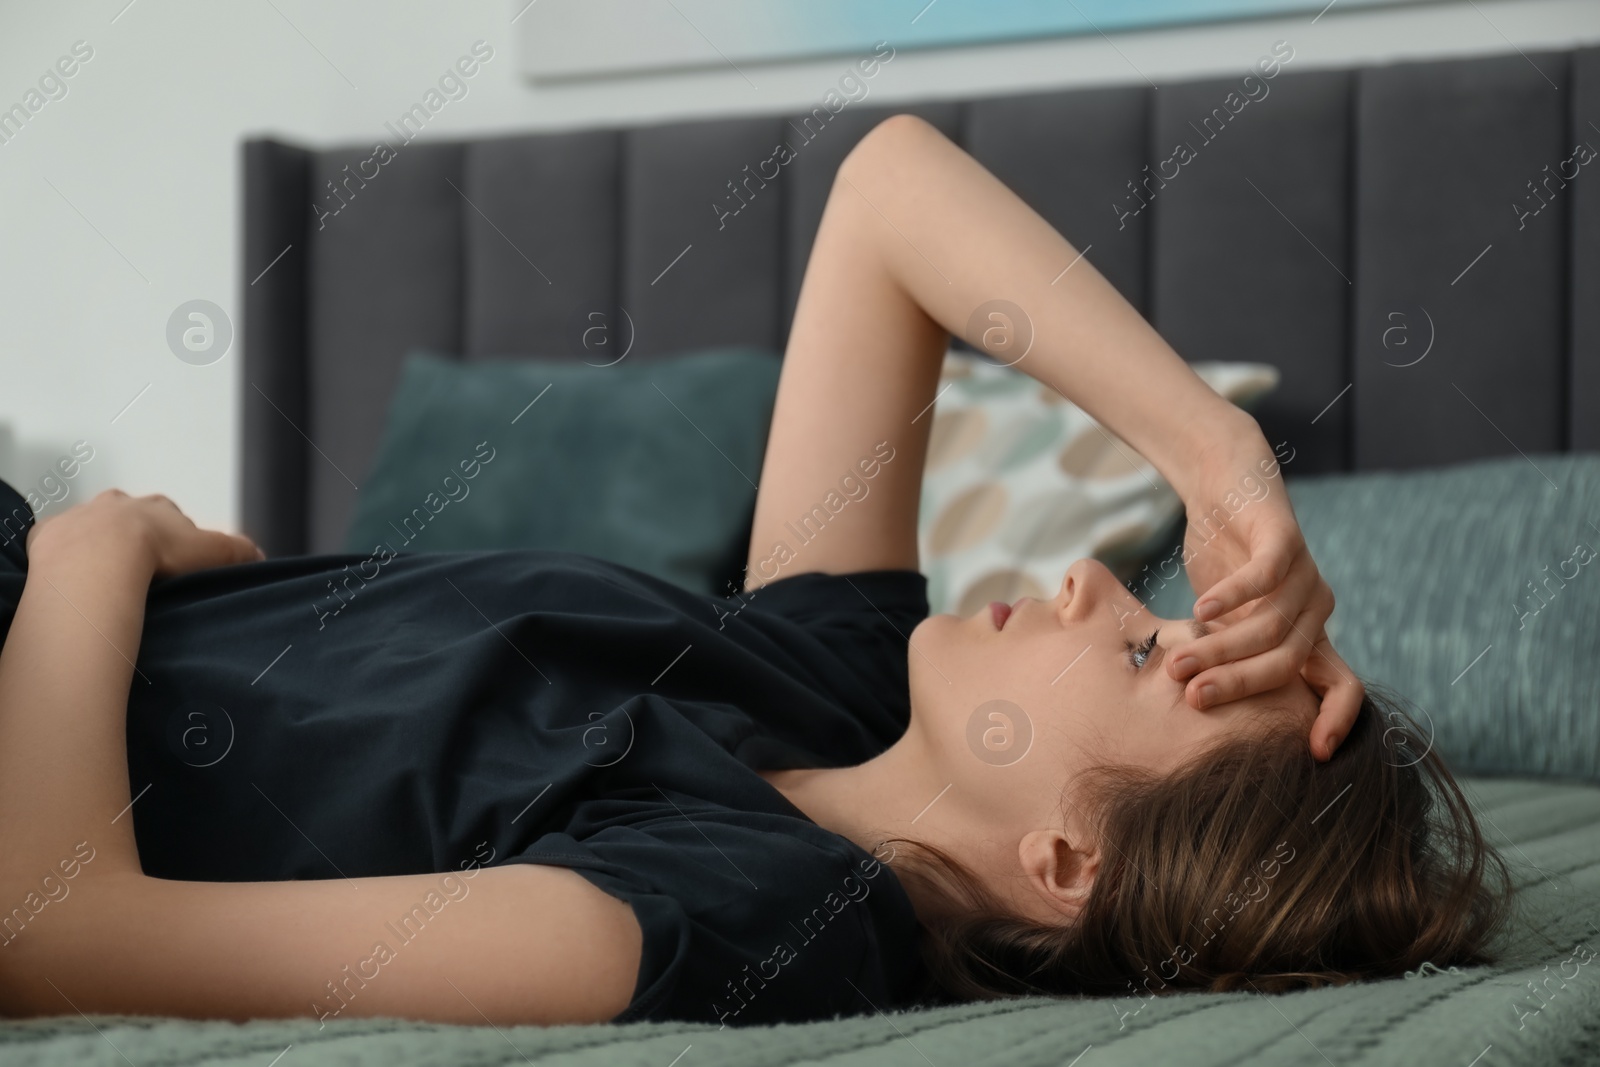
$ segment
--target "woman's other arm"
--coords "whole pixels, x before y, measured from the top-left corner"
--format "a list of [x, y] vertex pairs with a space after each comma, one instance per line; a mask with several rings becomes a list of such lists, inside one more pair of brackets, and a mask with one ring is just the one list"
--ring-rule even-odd
[[102, 1011], [233, 1018], [383, 1014], [461, 1023], [590, 1022], [612, 1019], [631, 1000], [640, 956], [640, 931], [631, 909], [570, 870], [521, 864], [446, 874], [263, 883], [183, 882], [146, 877], [138, 862], [125, 745], [125, 717], [130, 684], [145, 684], [136, 670], [145, 599], [151, 578], [258, 558], [245, 539], [196, 529], [167, 501], [112, 492], [31, 532], [28, 578], [0, 658], [0, 1012], [30, 1015]]
[[1036, 335], [1030, 351], [1016, 365], [1078, 403], [1144, 455], [1179, 489], [1196, 480], [1196, 457], [1223, 442], [1251, 442], [1254, 420], [1210, 389], [1118, 292], [1062, 236], [977, 162], [930, 125], [912, 115], [897, 115], [876, 126], [846, 157], [837, 173], [806, 268], [787, 347], [760, 486], [747, 582], [752, 588], [775, 576], [759, 566], [776, 542], [797, 540], [792, 528], [880, 443], [886, 441], [894, 456], [871, 481], [866, 500], [843, 507], [822, 533], [795, 549], [796, 562], [783, 573], [917, 566], [916, 519], [935, 386], [951, 333], [981, 346], [981, 331], [1004, 326], [984, 316], [969, 322], [982, 306], [1000, 298], [1024, 310]]
[[[1208, 516], [1247, 478], [1277, 471], [1276, 459], [1252, 417], [1214, 393], [1073, 245], [976, 161], [921, 118], [897, 114], [861, 140], [839, 167], [808, 262], [789, 338], [760, 485], [746, 579], [749, 589], [791, 573], [917, 566], [916, 517], [936, 383], [950, 333], [984, 348], [984, 331], [1009, 325], [984, 313], [997, 300], [1022, 310], [1034, 341], [1016, 365], [1080, 405], [1155, 465], [1181, 495], [1191, 516]], [[1196, 616], [1231, 624], [1173, 652], [1174, 676], [1187, 679], [1190, 703], [1206, 707], [1201, 687], [1215, 685], [1226, 700], [1282, 685], [1301, 669], [1326, 697], [1312, 745], [1325, 758], [1354, 719], [1362, 689], [1323, 638], [1333, 599], [1312, 562], [1282, 491], [1236, 515], [1225, 534], [1186, 562], [1200, 596]], [[844, 504], [846, 474], [855, 474], [855, 498]], [[889, 452], [893, 460], [873, 464], [876, 452]]]

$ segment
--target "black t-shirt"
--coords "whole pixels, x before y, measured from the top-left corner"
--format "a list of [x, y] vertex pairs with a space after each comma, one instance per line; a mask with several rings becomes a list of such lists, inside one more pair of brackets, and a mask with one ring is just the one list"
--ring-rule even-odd
[[[923, 981], [913, 909], [895, 874], [849, 840], [818, 826], [755, 772], [766, 769], [860, 764], [897, 741], [908, 724], [907, 635], [928, 611], [923, 576], [911, 570], [796, 575], [728, 600], [696, 595], [627, 568], [568, 553], [507, 552], [289, 558], [198, 573], [153, 585], [128, 710], [127, 737], [134, 823], [142, 866], [150, 876], [208, 881], [310, 879], [441, 872], [442, 902], [481, 867], [522, 861], [568, 867], [633, 907], [644, 936], [635, 996], [619, 1020], [676, 1019], [732, 1025], [825, 1018], [911, 1004]], [[0, 623], [10, 626], [26, 563], [13, 528], [0, 533]], [[0, 482], [0, 510], [27, 507]]]

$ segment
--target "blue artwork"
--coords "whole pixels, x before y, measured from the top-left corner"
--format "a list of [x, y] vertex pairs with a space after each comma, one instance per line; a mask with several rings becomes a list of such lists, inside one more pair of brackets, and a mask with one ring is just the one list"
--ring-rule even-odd
[[749, 80], [760, 63], [835, 54], [868, 53], [880, 41], [897, 50], [1058, 36], [1093, 35], [1163, 26], [1305, 13], [1308, 24], [1335, 10], [1419, 2], [1415, 0], [905, 0], [510, 0], [522, 50], [521, 69], [535, 79], [559, 79], [695, 67], [732, 66]]

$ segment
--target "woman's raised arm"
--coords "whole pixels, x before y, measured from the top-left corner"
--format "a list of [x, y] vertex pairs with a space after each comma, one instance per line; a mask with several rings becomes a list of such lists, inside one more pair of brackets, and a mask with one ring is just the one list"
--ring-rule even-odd
[[[912, 115], [895, 115], [868, 132], [839, 167], [807, 265], [790, 335], [759, 490], [746, 581], [748, 589], [793, 573], [917, 566], [916, 517], [935, 386], [950, 333], [999, 355], [1077, 403], [1148, 459], [1177, 490], [1191, 516], [1207, 516], [1236, 490], [1242, 478], [1277, 472], [1275, 456], [1252, 418], [1216, 394], [1077, 250], [1007, 187], [931, 125]], [[1285, 495], [1279, 491], [1235, 516], [1227, 532], [1186, 561], [1200, 595], [1196, 616], [1225, 622], [1216, 633], [1173, 650], [1174, 676], [1187, 679], [1190, 704], [1202, 707], [1272, 688], [1302, 671], [1324, 697], [1324, 712], [1313, 731], [1313, 749], [1325, 759], [1353, 721], [1362, 697], [1360, 684], [1327, 645], [1323, 629], [1334, 602], [1309, 555]], [[1024, 355], [1016, 338], [1025, 330], [1033, 338]]]
[[144, 876], [137, 855], [124, 739], [129, 684], [144, 684], [135, 667], [151, 578], [259, 558], [246, 539], [197, 529], [168, 501], [111, 492], [30, 531], [28, 580], [0, 656], [0, 1013], [27, 1015], [121, 1012], [207, 1017], [390, 1015], [460, 1023], [595, 1022], [613, 1019], [632, 998], [640, 958], [641, 932], [630, 908], [568, 869], [520, 864], [441, 874], [258, 883], [173, 881]]

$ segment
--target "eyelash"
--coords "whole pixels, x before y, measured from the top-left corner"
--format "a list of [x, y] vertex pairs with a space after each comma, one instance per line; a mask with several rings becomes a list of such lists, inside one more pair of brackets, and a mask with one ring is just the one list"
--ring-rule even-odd
[[1125, 641], [1129, 661], [1135, 670], [1142, 669], [1155, 647], [1159, 631], [1153, 631], [1144, 642], [1138, 645]]

